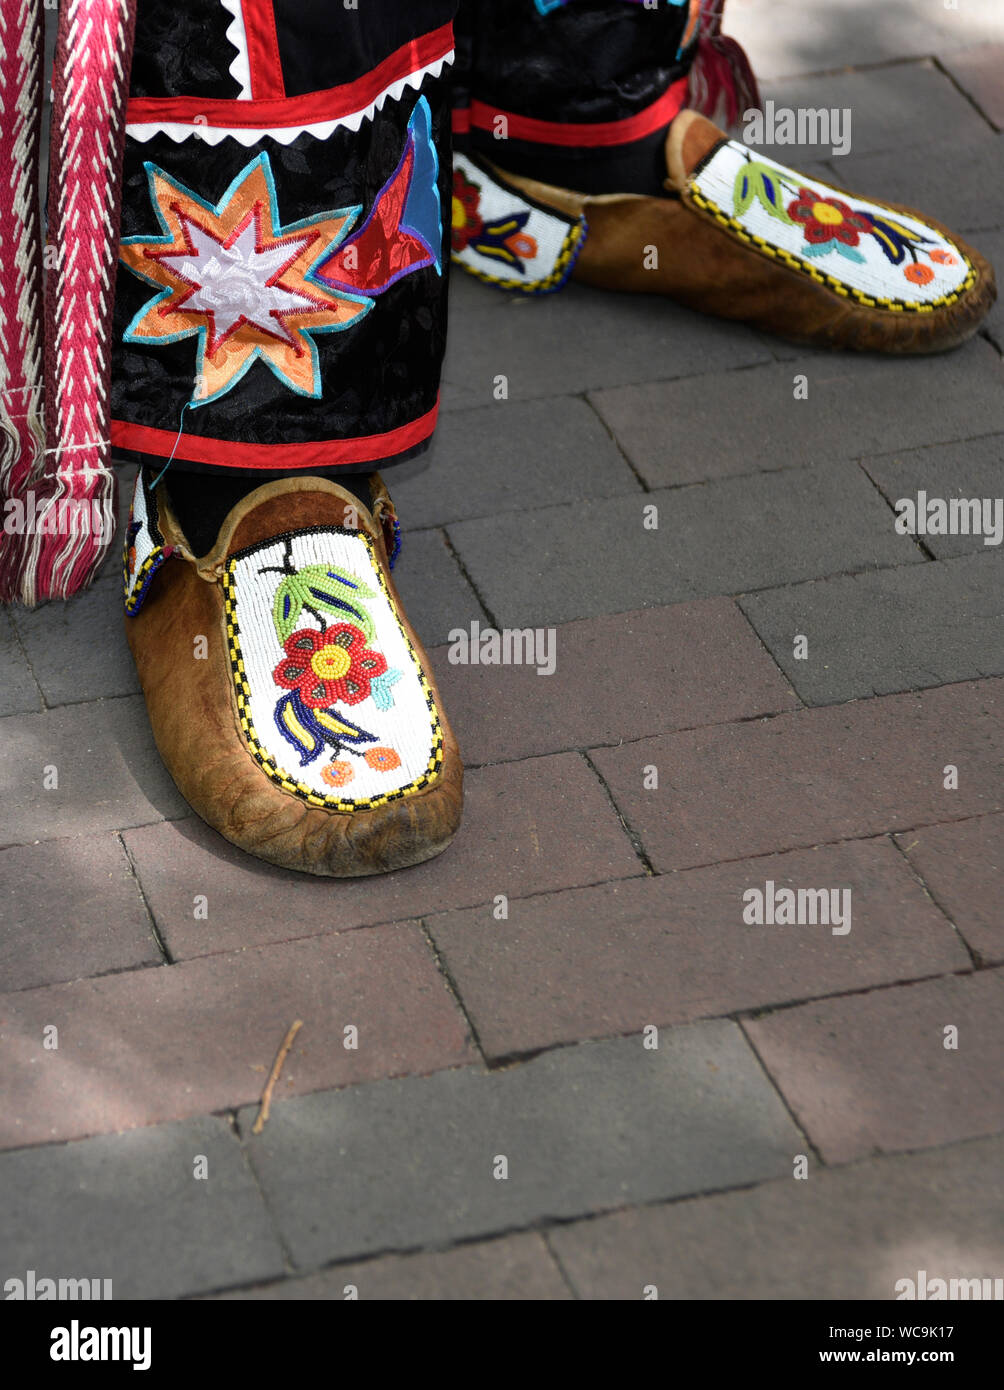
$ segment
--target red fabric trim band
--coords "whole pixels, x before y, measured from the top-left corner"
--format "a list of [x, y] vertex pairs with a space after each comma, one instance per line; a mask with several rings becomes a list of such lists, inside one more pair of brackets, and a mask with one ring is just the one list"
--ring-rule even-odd
[[419, 419], [389, 432], [346, 439], [320, 440], [302, 444], [250, 444], [182, 434], [180, 438], [172, 431], [116, 420], [111, 421], [111, 446], [168, 458], [175, 450], [175, 457], [217, 467], [256, 470], [327, 468], [375, 462], [393, 457], [422, 442], [432, 434], [436, 424], [439, 405], [438, 398], [436, 405]]
[[544, 121], [507, 112], [478, 101], [471, 101], [470, 122], [477, 129], [494, 131], [495, 118], [506, 117], [508, 138], [556, 146], [599, 147], [624, 145], [643, 138], [666, 126], [685, 105], [689, 80], [684, 77], [674, 82], [656, 102], [633, 116], [614, 121], [595, 123], [565, 123]]
[[471, 128], [471, 112], [469, 107], [453, 107], [451, 114], [451, 129], [454, 134], [465, 134], [469, 132]]
[[393, 84], [451, 54], [453, 50], [452, 24], [446, 24], [439, 29], [403, 45], [369, 73], [353, 82], [301, 96], [261, 100], [209, 99], [189, 96], [168, 98], [133, 98], [127, 103], [126, 118], [128, 124], [167, 123], [267, 129], [306, 125], [340, 118], [364, 109]]
[[274, 11], [272, 0], [240, 0], [248, 46], [252, 99], [258, 100], [284, 99], [286, 95], [279, 51]]

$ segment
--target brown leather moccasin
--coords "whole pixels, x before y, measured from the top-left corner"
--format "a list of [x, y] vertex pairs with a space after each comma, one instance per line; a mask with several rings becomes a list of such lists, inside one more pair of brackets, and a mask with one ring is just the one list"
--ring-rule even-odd
[[505, 182], [535, 202], [586, 225], [571, 277], [605, 289], [663, 293], [697, 310], [745, 322], [798, 343], [884, 353], [923, 354], [954, 348], [973, 334], [997, 298], [994, 271], [988, 260], [941, 224], [909, 208], [860, 197], [795, 172], [730, 139], [705, 117], [687, 110], [674, 120], [666, 140], [667, 197], [620, 195], [587, 196], [500, 171]]
[[463, 776], [460, 755], [420, 642], [405, 615], [390, 573], [388, 550], [397, 532], [392, 504], [378, 476], [373, 481], [373, 513], [346, 490], [319, 478], [296, 478], [267, 484], [248, 495], [226, 518], [212, 552], [197, 558], [189, 549], [163, 487], [152, 493], [140, 472], [133, 500], [125, 557], [126, 627], [158, 749], [179, 790], [199, 816], [236, 846], [271, 864], [321, 875], [352, 877], [398, 869], [432, 858], [447, 847], [460, 824]]

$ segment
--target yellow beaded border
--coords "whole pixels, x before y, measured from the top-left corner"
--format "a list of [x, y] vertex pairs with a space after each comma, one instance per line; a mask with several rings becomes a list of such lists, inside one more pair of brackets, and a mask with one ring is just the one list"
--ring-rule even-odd
[[127, 545], [124, 560], [125, 575], [124, 580], [125, 593], [124, 604], [126, 615], [134, 617], [142, 605], [152, 576], [164, 561], [169, 557], [165, 547], [159, 546], [147, 557], [136, 574], [134, 583], [130, 589], [128, 566], [128, 547]]
[[[347, 812], [371, 809], [408, 796], [428, 786], [435, 780], [442, 768], [444, 736], [433, 692], [427, 677], [400, 619], [375, 552], [374, 542], [366, 532], [337, 527], [314, 527], [279, 535], [235, 554], [230, 560], [222, 576], [229, 656], [236, 692], [238, 719], [250, 752], [268, 776], [284, 790], [300, 797], [311, 806]], [[336, 534], [356, 537], [365, 542], [374, 571], [413, 661], [432, 717], [433, 745], [429, 763], [423, 775], [403, 788], [371, 798], [351, 799], [323, 796], [283, 772], [276, 762], [260, 743], [250, 716], [250, 693], [240, 647], [233, 576], [239, 559], [264, 549], [278, 541], [305, 534]]]
[[[688, 184], [688, 193], [694, 204], [718, 222], [767, 255], [842, 295], [870, 308], [884, 308], [892, 312], [929, 313], [940, 307], [947, 307], [962, 297], [975, 284], [976, 272], [971, 260], [956, 246], [952, 245], [969, 269], [969, 273], [958, 289], [950, 294], [926, 303], [869, 296], [766, 240], [746, 230], [736, 218], [728, 214], [697, 188], [696, 178], [710, 162], [711, 158], [723, 147], [720, 143], [696, 168]], [[864, 200], [894, 215], [902, 216], [895, 208], [871, 198]], [[839, 196], [849, 196], [818, 180], [812, 182]]]

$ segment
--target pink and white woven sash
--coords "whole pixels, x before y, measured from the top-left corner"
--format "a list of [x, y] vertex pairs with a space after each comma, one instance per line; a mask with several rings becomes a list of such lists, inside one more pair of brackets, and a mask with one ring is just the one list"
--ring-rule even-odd
[[[36, 0], [5, 0], [0, 68], [3, 96], [0, 176], [23, 194], [20, 205], [0, 207], [0, 286], [17, 322], [0, 322], [0, 346], [5, 365], [5, 404], [31, 392], [32, 405], [0, 479], [8, 498], [36, 493], [25, 513], [37, 518], [49, 502], [49, 524], [4, 534], [0, 568], [0, 597], [32, 603], [43, 597], [66, 597], [88, 583], [115, 534], [115, 479], [110, 467], [109, 414], [111, 325], [118, 240], [126, 104], [135, 20], [135, 0], [62, 0], [53, 77], [54, 98], [50, 147], [47, 243], [43, 259], [36, 208], [38, 131], [41, 106], [41, 7]], [[44, 458], [38, 459], [38, 364], [40, 279], [44, 277]], [[21, 143], [7, 153], [9, 125]], [[20, 353], [22, 339], [37, 356]], [[10, 423], [19, 429], [8, 404]]]
[[[43, 10], [36, 0], [5, 0], [0, 9], [0, 271], [0, 500], [25, 491], [44, 465], [44, 436], [41, 414], [43, 375], [42, 278], [42, 242], [37, 177], [42, 99]], [[2, 558], [6, 562], [16, 547], [5, 535]], [[3, 598], [15, 596], [10, 583], [5, 581]]]

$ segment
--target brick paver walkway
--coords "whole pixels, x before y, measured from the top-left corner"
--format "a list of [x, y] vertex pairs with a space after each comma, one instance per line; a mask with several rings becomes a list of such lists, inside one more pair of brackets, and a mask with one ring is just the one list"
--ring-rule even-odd
[[[951, 357], [906, 362], [814, 354], [656, 302], [581, 290], [527, 304], [457, 281], [441, 431], [431, 470], [403, 479], [394, 494], [409, 528], [398, 573], [407, 607], [428, 646], [470, 770], [464, 830], [442, 859], [383, 879], [336, 883], [281, 873], [240, 856], [189, 814], [157, 759], [121, 630], [116, 558], [92, 591], [70, 603], [0, 615], [0, 837], [4, 926], [0, 942], [0, 1279], [25, 1273], [113, 1278], [116, 1296], [360, 1297], [639, 1298], [654, 1284], [662, 1297], [881, 1297], [921, 1268], [945, 1278], [1004, 1274], [1004, 720], [1004, 548], [974, 536], [916, 538], [895, 532], [894, 502], [902, 496], [1002, 496], [1004, 315]], [[823, 177], [928, 209], [1004, 264], [1004, 34], [998, 0], [963, 0], [955, 12], [932, 0], [731, 0], [730, 17], [778, 103], [852, 108], [852, 153], [804, 152]], [[448, 632], [470, 624], [556, 627], [557, 671], [450, 665]], [[743, 893], [766, 886], [851, 890], [852, 928], [744, 922]], [[265, 1130], [251, 1135], [257, 1099], [282, 1037], [302, 1018]], [[509, 400], [492, 399], [497, 375], [509, 378]]]

